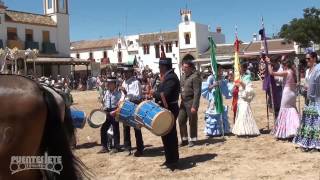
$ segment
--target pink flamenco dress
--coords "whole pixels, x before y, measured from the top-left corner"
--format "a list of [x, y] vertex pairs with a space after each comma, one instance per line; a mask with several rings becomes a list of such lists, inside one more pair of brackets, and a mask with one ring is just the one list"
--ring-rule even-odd
[[293, 138], [297, 133], [298, 129], [300, 125], [299, 115], [297, 111], [296, 104], [296, 84], [292, 70], [287, 70], [288, 74], [286, 78], [285, 77], [285, 82], [283, 91], [283, 95], [281, 101], [281, 105], [279, 113], [273, 130], [272, 133], [276, 138], [281, 139], [286, 139]]

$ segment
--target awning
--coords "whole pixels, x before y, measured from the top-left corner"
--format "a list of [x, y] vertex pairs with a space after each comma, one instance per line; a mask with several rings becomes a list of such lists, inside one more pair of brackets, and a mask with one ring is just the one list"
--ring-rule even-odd
[[[217, 63], [221, 65], [232, 65], [233, 63], [233, 57], [231, 56], [225, 56], [221, 57], [217, 57]], [[199, 58], [201, 59], [197, 59], [192, 62], [201, 64], [201, 66], [204, 64], [210, 64], [211, 62], [211, 58]]]
[[[47, 64], [64, 65], [89, 65], [91, 61], [85, 60], [69, 57], [39, 57], [35, 59], [36, 64]], [[28, 64], [29, 63], [33, 63], [33, 59], [27, 59]]]

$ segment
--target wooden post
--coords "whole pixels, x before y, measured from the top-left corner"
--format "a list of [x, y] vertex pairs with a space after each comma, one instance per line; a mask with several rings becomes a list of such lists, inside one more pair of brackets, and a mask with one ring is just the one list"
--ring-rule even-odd
[[89, 76], [88, 63], [86, 66], [87, 75], [87, 79]]
[[42, 64], [41, 67], [41, 72], [42, 70], [41, 75], [44, 76], [44, 64]]
[[36, 78], [36, 65], [35, 58], [33, 58], [33, 70], [34, 78]]
[[24, 75], [27, 76], [27, 58], [23, 59], [24, 61]]
[[72, 65], [73, 69], [72, 67], [73, 75], [73, 81], [72, 84], [74, 90], [75, 88], [75, 82], [76, 78], [75, 69], [75, 64]]
[[58, 64], [58, 75], [60, 75], [60, 64]]
[[17, 59], [16, 57], [14, 61], [15, 65], [15, 74], [18, 74], [18, 66]]

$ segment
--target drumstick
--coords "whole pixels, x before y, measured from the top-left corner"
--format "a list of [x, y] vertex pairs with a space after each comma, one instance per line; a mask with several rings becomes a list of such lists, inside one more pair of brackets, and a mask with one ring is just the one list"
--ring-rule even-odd
[[163, 92], [160, 93], [161, 99], [165, 108], [168, 109], [168, 104], [166, 100], [165, 96]]

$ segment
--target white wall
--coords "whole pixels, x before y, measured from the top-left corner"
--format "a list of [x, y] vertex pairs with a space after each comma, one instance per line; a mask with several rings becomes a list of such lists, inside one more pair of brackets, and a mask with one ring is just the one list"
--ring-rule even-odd
[[5, 46], [6, 31], [6, 28], [4, 26], [5, 21], [3, 20], [5, 20], [5, 16], [3, 12], [2, 11], [1, 9], [0, 12], [0, 16], [1, 20], [0, 29], [0, 40], [1, 38]]
[[[150, 54], [144, 54], [143, 50], [143, 46], [140, 46], [139, 49], [139, 56], [143, 62], [145, 66], [148, 65], [153, 71], [154, 72], [159, 72], [159, 68], [158, 61], [159, 63], [159, 58], [156, 58], [155, 48], [154, 44], [151, 44], [149, 49]], [[178, 65], [179, 53], [179, 45], [177, 48], [174, 40], [172, 43], [172, 53], [166, 53], [166, 57], [171, 58], [172, 58], [173, 63], [176, 63], [176, 65], [174, 65], [174, 68], [176, 68], [176, 72], [178, 75], [179, 71]]]
[[208, 25], [196, 24], [196, 39], [198, 52], [201, 53], [205, 52], [208, 48], [209, 47], [209, 43], [208, 38], [210, 34], [209, 35]]
[[[139, 39], [139, 35], [129, 35], [131, 36], [126, 36], [125, 39], [127, 45], [128, 51], [138, 51], [139, 49], [139, 45], [138, 41]], [[129, 46], [128, 41], [132, 41], [133, 43], [131, 46], [130, 44]]]
[[[190, 21], [191, 22], [185, 23], [183, 22], [179, 24], [178, 28], [179, 34], [179, 43], [180, 49], [185, 49], [196, 48], [197, 43], [196, 40], [196, 24], [194, 22]], [[191, 34], [190, 37], [190, 44], [185, 44], [185, 38], [184, 36], [187, 32]]]
[[44, 31], [49, 31], [50, 33], [50, 40], [51, 42], [56, 44], [56, 49], [57, 47], [57, 29], [56, 27], [44, 26], [33, 25], [25, 24], [21, 24], [9, 22], [5, 22], [4, 25], [4, 39], [3, 37], [4, 43], [6, 43], [7, 37], [7, 28], [10, 27], [15, 28], [17, 29], [18, 39], [22, 41], [25, 41], [25, 30], [28, 29], [32, 29], [33, 31], [33, 38], [35, 42], [39, 42], [39, 47], [41, 51], [42, 49], [42, 44], [43, 40], [42, 33]]
[[68, 14], [64, 14], [58, 13], [51, 16], [51, 18], [57, 23], [56, 38], [56, 48], [59, 53], [60, 56], [68, 57], [70, 54], [70, 43], [69, 24], [69, 16]]

